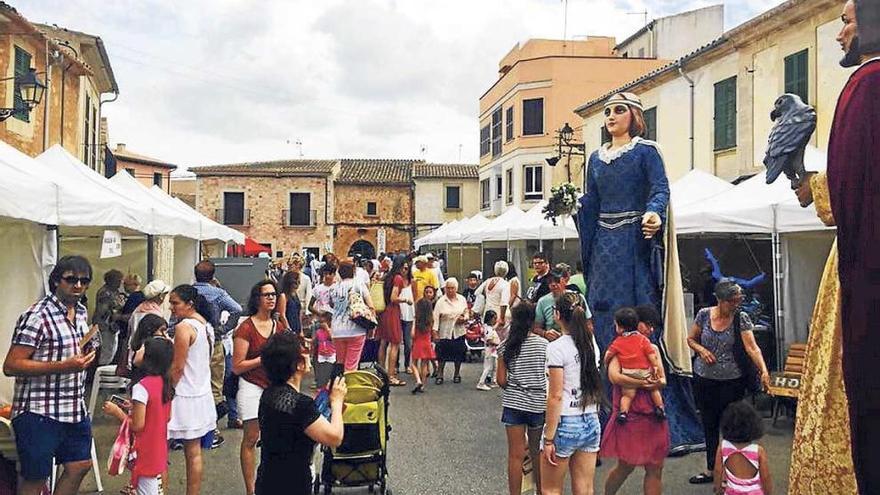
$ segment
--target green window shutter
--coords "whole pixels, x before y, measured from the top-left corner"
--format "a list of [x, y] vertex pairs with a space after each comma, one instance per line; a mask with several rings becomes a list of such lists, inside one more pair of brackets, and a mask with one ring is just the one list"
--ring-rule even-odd
[[714, 106], [714, 130], [715, 144], [714, 148], [716, 151], [736, 147], [736, 86], [737, 78], [733, 77], [715, 84], [714, 89], [715, 93]]
[[785, 76], [785, 92], [798, 95], [805, 103], [809, 103], [809, 77], [808, 73], [809, 51], [806, 49], [784, 58]]
[[14, 101], [13, 107], [23, 109], [14, 113], [13, 116], [18, 119], [25, 122], [29, 122], [29, 118], [30, 112], [23, 100], [17, 78], [22, 77], [27, 74], [30, 68], [31, 60], [31, 55], [27, 52], [15, 45], [15, 58], [14, 75], [16, 79], [14, 86]]
[[653, 141], [657, 141], [657, 131], [656, 116], [657, 110], [655, 106], [644, 111], [643, 113], [646, 127], [645, 136], [644, 134], [645, 139]]

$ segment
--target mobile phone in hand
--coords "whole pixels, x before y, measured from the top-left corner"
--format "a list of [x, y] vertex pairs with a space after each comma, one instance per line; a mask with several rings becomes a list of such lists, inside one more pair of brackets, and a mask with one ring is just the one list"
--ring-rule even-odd
[[121, 408], [125, 408], [128, 404], [128, 400], [121, 396], [114, 394], [110, 396], [109, 400]]

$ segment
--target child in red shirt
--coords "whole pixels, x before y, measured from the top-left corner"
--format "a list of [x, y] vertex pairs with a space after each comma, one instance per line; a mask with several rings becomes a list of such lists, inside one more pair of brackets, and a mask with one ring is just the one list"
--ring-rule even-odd
[[163, 337], [152, 337], [144, 341], [144, 357], [139, 369], [145, 374], [138, 382], [132, 385], [132, 401], [127, 405], [128, 413], [112, 402], [104, 402], [103, 411], [107, 414], [113, 416], [122, 421], [130, 414], [130, 429], [134, 437], [130, 468], [132, 473], [131, 484], [138, 494], [157, 495], [164, 493], [161, 475], [167, 471], [168, 452], [167, 445], [167, 424], [171, 416], [171, 404], [174, 394], [174, 389], [171, 382], [170, 371], [174, 351], [172, 341]]
[[[623, 374], [632, 378], [646, 380], [650, 383], [656, 381], [659, 375], [661, 366], [658, 355], [650, 341], [645, 336], [638, 332], [638, 315], [633, 308], [625, 307], [617, 310], [614, 315], [617, 336], [613, 341], [606, 352], [604, 360], [607, 367], [613, 357], [617, 357]], [[632, 402], [638, 389], [621, 386], [620, 411], [617, 417], [617, 423], [625, 423]], [[650, 391], [655, 414], [658, 419], [665, 419], [664, 405], [660, 389]]]

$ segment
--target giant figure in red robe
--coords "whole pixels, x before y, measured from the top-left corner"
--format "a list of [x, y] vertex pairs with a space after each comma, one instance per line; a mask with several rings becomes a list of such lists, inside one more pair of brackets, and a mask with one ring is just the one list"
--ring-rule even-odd
[[[880, 388], [880, 242], [880, 0], [850, 0], [854, 5], [854, 10], [848, 5], [844, 14], [845, 27], [838, 39], [846, 53], [842, 66], [858, 66], [843, 89], [836, 108], [829, 144], [827, 175], [832, 209], [837, 228], [843, 345], [843, 369], [845, 386], [849, 403], [853, 458], [860, 494], [880, 494]], [[847, 10], [855, 15], [848, 19]]]

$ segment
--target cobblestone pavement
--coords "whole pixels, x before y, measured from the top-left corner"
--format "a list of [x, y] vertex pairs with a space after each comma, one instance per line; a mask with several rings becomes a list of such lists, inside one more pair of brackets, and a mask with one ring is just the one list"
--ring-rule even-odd
[[[410, 384], [406, 387], [394, 388], [391, 396], [390, 416], [393, 429], [389, 442], [389, 486], [396, 495], [506, 494], [506, 443], [503, 428], [500, 423], [500, 400], [498, 391], [484, 392], [475, 389], [475, 383], [481, 370], [481, 363], [464, 364], [462, 371], [463, 383], [453, 384], [450, 375], [441, 387], [430, 383], [425, 394], [414, 396], [409, 393], [412, 383], [411, 375], [401, 375]], [[203, 494], [244, 494], [238, 456], [241, 431], [221, 429], [226, 441], [222, 447], [205, 453]], [[787, 493], [787, 480], [793, 426], [790, 419], [781, 419], [775, 429], [768, 424], [763, 444], [769, 452], [776, 493]], [[681, 458], [669, 459], [664, 468], [664, 493], [676, 495], [707, 495], [712, 494], [711, 485], [692, 486], [687, 483], [687, 478], [698, 472], [704, 464], [704, 454], [696, 453]], [[98, 455], [103, 468], [117, 427], [99, 413], [94, 427], [98, 448]], [[184, 494], [183, 453], [171, 452], [169, 495]], [[124, 476], [111, 478], [104, 475], [105, 494], [117, 494], [128, 477]], [[637, 470], [622, 488], [621, 494], [641, 494], [641, 479]], [[601, 493], [610, 462], [596, 470], [596, 492]], [[90, 476], [83, 485], [84, 493], [95, 490], [94, 480]], [[366, 493], [366, 490], [341, 490], [337, 493]]]

